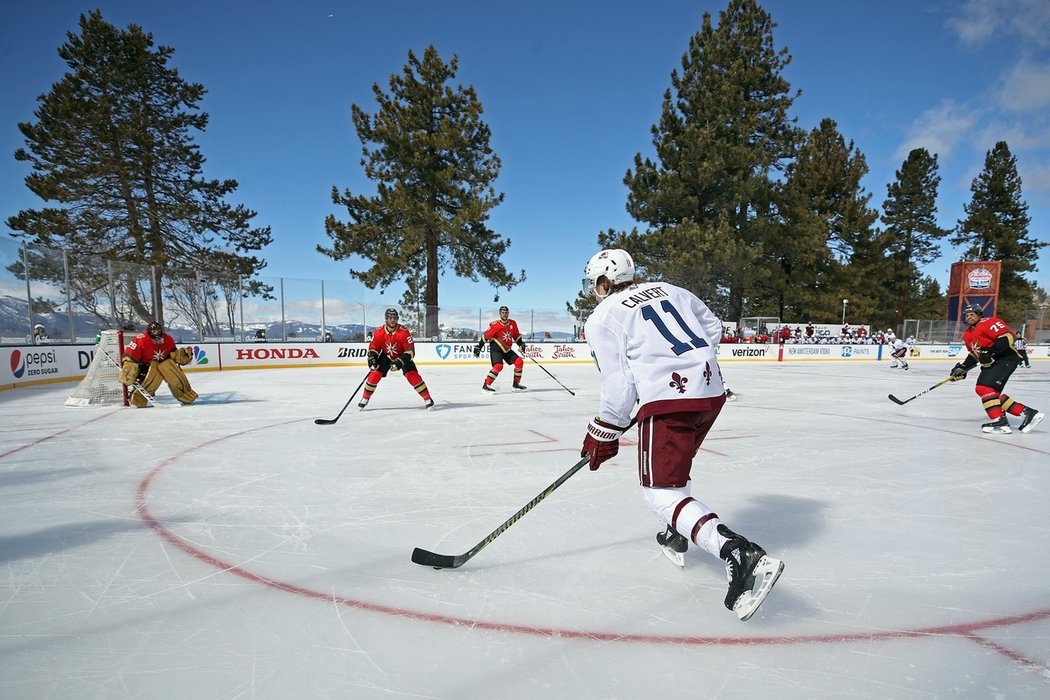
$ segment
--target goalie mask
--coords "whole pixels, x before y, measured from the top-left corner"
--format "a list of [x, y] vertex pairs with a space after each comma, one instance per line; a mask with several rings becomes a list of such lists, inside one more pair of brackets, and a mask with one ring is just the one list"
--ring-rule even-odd
[[164, 332], [162, 326], [156, 322], [150, 322], [146, 328], [146, 332], [154, 341], [159, 341], [163, 338]]
[[596, 289], [599, 279], [605, 277], [611, 287], [622, 283], [633, 281], [634, 277], [634, 261], [627, 251], [620, 249], [607, 249], [599, 252], [590, 259], [585, 268], [585, 278], [583, 282], [583, 291], [585, 295], [596, 294]]

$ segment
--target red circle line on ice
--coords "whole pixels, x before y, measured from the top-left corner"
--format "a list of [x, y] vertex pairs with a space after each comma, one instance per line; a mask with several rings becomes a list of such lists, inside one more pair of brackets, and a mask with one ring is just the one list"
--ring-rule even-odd
[[295, 419], [243, 430], [213, 439], [188, 448], [162, 461], [140, 482], [137, 492], [137, 513], [156, 535], [192, 558], [225, 572], [262, 585], [296, 595], [334, 603], [360, 610], [412, 619], [424, 622], [551, 638], [592, 640], [602, 642], [734, 646], [845, 643], [861, 641], [865, 642], [939, 636], [957, 636], [968, 639], [1009, 658], [1020, 665], [1047, 671], [1046, 665], [982, 637], [978, 633], [990, 629], [1028, 623], [1050, 618], [1050, 608], [1014, 615], [956, 624], [912, 629], [788, 636], [696, 636], [629, 634], [578, 629], [565, 629], [507, 622], [493, 622], [384, 605], [307, 588], [264, 576], [244, 567], [223, 560], [198, 548], [177, 535], [151, 513], [147, 501], [150, 486], [157, 475], [184, 456], [233, 438], [286, 425], [302, 422], [308, 419]]

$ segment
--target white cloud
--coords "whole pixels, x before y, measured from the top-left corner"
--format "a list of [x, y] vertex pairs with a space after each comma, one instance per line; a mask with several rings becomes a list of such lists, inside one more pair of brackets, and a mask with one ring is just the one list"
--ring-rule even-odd
[[1015, 112], [1036, 112], [1045, 109], [1050, 103], [1050, 65], [1034, 63], [1023, 59], [1006, 75], [998, 95], [998, 101], [1004, 109]]
[[913, 123], [904, 140], [895, 151], [894, 156], [899, 160], [903, 160], [911, 150], [921, 147], [942, 158], [951, 153], [961, 140], [971, 133], [978, 120], [976, 113], [970, 108], [947, 99], [936, 107], [925, 111]]
[[1021, 41], [1021, 50], [1032, 48], [1045, 48], [1050, 46], [1050, 4], [1043, 0], [969, 0], [959, 6], [957, 12], [947, 20], [947, 26], [956, 33], [965, 45], [981, 45], [993, 40]]
[[1038, 162], [1028, 165], [1021, 161], [1018, 167], [1022, 182], [1022, 191], [1025, 199], [1033, 206], [1044, 207], [1050, 205], [1050, 162]]

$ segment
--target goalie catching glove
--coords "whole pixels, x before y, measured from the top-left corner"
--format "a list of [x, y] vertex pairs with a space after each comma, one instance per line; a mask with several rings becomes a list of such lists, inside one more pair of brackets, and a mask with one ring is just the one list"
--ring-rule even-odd
[[625, 429], [608, 423], [596, 417], [589, 423], [580, 456], [589, 458], [589, 469], [593, 471], [597, 470], [601, 464], [618, 454], [619, 440]]
[[183, 366], [189, 364], [193, 358], [193, 352], [191, 347], [187, 346], [175, 350], [171, 355], [171, 358], [178, 364]]

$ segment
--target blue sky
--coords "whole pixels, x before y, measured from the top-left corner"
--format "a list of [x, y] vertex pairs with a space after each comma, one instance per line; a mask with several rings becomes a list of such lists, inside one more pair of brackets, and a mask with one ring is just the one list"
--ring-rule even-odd
[[[273, 227], [274, 243], [263, 251], [268, 276], [346, 281], [348, 265], [316, 253], [315, 245], [328, 243], [322, 224], [327, 213], [346, 218], [330, 201], [331, 186], [373, 192], [359, 165], [361, 147], [349, 118], [352, 103], [374, 112], [371, 88], [402, 68], [408, 55], [433, 43], [444, 59], [459, 55], [458, 82], [476, 88], [503, 168], [496, 186], [507, 198], [493, 213], [490, 225], [514, 243], [503, 259], [509, 270], [527, 269], [528, 281], [500, 296], [513, 309], [560, 309], [576, 295], [585, 262], [595, 250], [599, 230], [632, 228], [622, 179], [636, 152], [651, 153], [650, 128], [658, 117], [664, 90], [705, 10], [716, 17], [726, 2], [664, 0], [501, 3], [492, 1], [372, 2], [289, 0], [143, 2], [50, 0], [32, 3], [4, 3], [0, 15], [0, 215], [42, 205], [23, 185], [28, 169], [12, 157], [23, 141], [15, 125], [31, 120], [36, 101], [66, 70], [56, 52], [83, 12], [99, 7], [107, 21], [121, 27], [136, 23], [176, 50], [173, 61], [184, 79], [202, 83], [209, 91], [201, 106], [212, 118], [208, 130], [196, 137], [206, 158], [206, 176], [240, 181], [235, 198], [258, 212], [257, 224]], [[830, 116], [866, 156], [870, 170], [864, 185], [878, 208], [909, 150], [920, 145], [939, 155], [942, 181], [938, 203], [941, 226], [955, 226], [986, 153], [997, 140], [1006, 140], [1017, 158], [1035, 238], [1050, 239], [1050, 3], [1040, 0], [899, 1], [771, 0], [761, 3], [778, 24], [773, 39], [794, 57], [784, 76], [802, 93], [792, 111], [806, 130]], [[490, 307], [494, 289], [447, 275], [440, 282], [442, 306]], [[364, 303], [396, 302], [403, 289], [392, 287], [383, 295], [355, 283], [340, 287]], [[926, 269], [945, 286], [954, 252], [946, 246], [945, 255]], [[1050, 251], [1044, 250], [1035, 282], [1050, 290]]]

